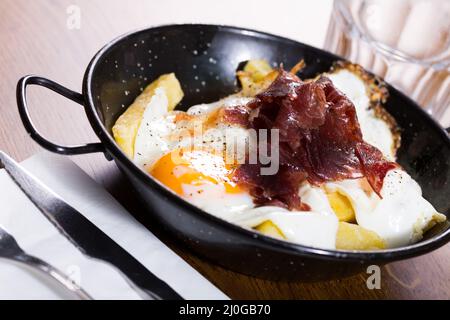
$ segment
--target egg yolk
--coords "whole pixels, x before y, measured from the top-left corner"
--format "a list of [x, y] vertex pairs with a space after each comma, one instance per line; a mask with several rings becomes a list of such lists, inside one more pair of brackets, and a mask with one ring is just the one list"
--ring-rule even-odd
[[344, 195], [336, 191], [336, 192], [327, 193], [327, 197], [329, 201], [331, 207], [340, 221], [344, 221], [349, 222], [355, 220], [355, 213], [352, 205], [349, 199]]
[[161, 157], [151, 168], [149, 173], [163, 184], [179, 195], [183, 195], [183, 185], [199, 186], [218, 185], [224, 185], [226, 193], [237, 193], [241, 192], [240, 188], [232, 181], [232, 177], [234, 170], [234, 165], [226, 164], [222, 156], [206, 150], [189, 150], [177, 149]]

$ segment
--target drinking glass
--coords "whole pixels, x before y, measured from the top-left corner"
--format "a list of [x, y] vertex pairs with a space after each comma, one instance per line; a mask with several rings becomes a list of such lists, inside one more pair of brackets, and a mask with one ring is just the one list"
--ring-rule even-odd
[[381, 77], [408, 95], [426, 110], [437, 120], [447, 126], [450, 121], [450, 112], [448, 112], [450, 100], [450, 0], [335, 0], [325, 43], [325, 49], [361, 65], [368, 70]]

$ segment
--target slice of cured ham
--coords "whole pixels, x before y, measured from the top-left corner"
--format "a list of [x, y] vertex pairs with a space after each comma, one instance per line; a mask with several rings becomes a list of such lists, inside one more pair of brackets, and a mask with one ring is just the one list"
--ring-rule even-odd
[[281, 69], [279, 75], [266, 91], [259, 94], [246, 107], [250, 109], [248, 123], [248, 127], [254, 129], [279, 129], [279, 171], [273, 175], [260, 175], [262, 164], [243, 164], [238, 167], [234, 176], [235, 181], [248, 189], [258, 205], [275, 205], [298, 210], [308, 210], [307, 205], [302, 203], [298, 193], [299, 185], [306, 180], [315, 186], [325, 182], [346, 179], [366, 177], [375, 192], [379, 195], [383, 184], [384, 177], [388, 171], [398, 166], [396, 163], [387, 161], [379, 150], [363, 140], [354, 105], [346, 96], [336, 89], [328, 78], [322, 77], [314, 81], [304, 82], [294, 75]]

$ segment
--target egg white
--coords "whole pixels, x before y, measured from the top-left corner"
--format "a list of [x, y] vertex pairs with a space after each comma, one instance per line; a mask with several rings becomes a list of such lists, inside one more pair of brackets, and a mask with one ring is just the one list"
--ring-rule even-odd
[[284, 208], [269, 206], [263, 206], [258, 208], [248, 209], [231, 222], [233, 222], [244, 227], [253, 228], [268, 220], [275, 224], [283, 234], [288, 241], [300, 244], [319, 248], [330, 249], [335, 249], [336, 245], [336, 236], [338, 228], [338, 220], [335, 214], [326, 212], [306, 211], [290, 211]]
[[382, 199], [377, 200], [373, 211], [356, 210], [356, 218], [359, 225], [375, 232], [384, 239], [389, 247], [397, 247], [413, 243], [421, 239], [425, 230], [433, 223], [445, 221], [446, 217], [436, 211], [432, 205], [422, 197], [422, 191], [419, 185], [403, 170], [397, 169], [388, 172], [385, 178], [381, 192]]
[[239, 94], [233, 94], [215, 102], [195, 105], [190, 107], [187, 111], [188, 114], [193, 115], [201, 115], [209, 113], [218, 109], [218, 108], [245, 105], [253, 99], [253, 97], [246, 97]]
[[[202, 147], [207, 147], [218, 151], [224, 149], [228, 142], [230, 146], [226, 151], [231, 160], [234, 155], [232, 150], [246, 150], [248, 142], [248, 130], [237, 125], [219, 123], [196, 136], [183, 135], [186, 125], [183, 121], [175, 122], [176, 116], [181, 111], [168, 111], [168, 98], [163, 88], [157, 88], [153, 97], [145, 109], [135, 140], [134, 149], [134, 162], [141, 167], [150, 167], [157, 160], [165, 154], [175, 149], [189, 146]], [[192, 106], [186, 113], [191, 115], [200, 117], [216, 110], [221, 107], [234, 106], [247, 103], [251, 98], [232, 95], [216, 102]], [[174, 135], [178, 139], [173, 139]], [[195, 118], [190, 121], [196, 121]]]
[[134, 162], [141, 167], [145, 167], [151, 164], [155, 159], [159, 158], [170, 151], [170, 145], [166, 138], [172, 131], [175, 127], [173, 122], [174, 116], [168, 116], [168, 100], [166, 92], [163, 88], [157, 88], [154, 95], [145, 109], [135, 140], [134, 149]]
[[227, 193], [224, 186], [219, 184], [215, 185], [211, 184], [207, 185], [194, 185], [184, 184], [183, 187], [184, 198], [201, 209], [215, 216], [228, 221], [232, 221], [248, 210], [254, 207], [253, 199], [249, 194], [245, 192], [234, 194]]

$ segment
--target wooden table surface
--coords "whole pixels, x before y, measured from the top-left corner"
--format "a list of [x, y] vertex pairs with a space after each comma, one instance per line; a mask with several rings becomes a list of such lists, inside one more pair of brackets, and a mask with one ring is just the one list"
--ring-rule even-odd
[[[125, 32], [151, 24], [152, 15], [165, 13], [152, 1], [95, 1], [43, 0], [36, 1], [16, 0], [1, 0], [0, 8], [0, 148], [21, 161], [42, 149], [31, 140], [23, 128], [16, 109], [15, 88], [18, 79], [25, 74], [38, 74], [54, 80], [74, 90], [80, 91], [83, 72], [90, 59], [101, 46], [111, 39]], [[226, 270], [186, 253], [183, 249], [172, 244], [172, 248], [182, 256], [200, 272], [232, 298], [239, 299], [407, 299], [411, 298], [428, 299], [450, 298], [450, 244], [424, 256], [391, 264], [381, 268], [381, 289], [368, 290], [366, 280], [369, 275], [365, 273], [337, 281], [304, 284], [273, 282], [249, 277]], [[47, 137], [59, 143], [68, 144], [97, 141], [81, 107], [44, 89], [30, 88], [29, 98], [35, 123]], [[86, 155], [71, 158], [97, 181], [102, 184], [130, 211], [137, 210], [132, 192], [113, 162], [106, 161], [102, 155]], [[73, 2], [81, 7], [81, 28], [77, 30], [68, 30], [66, 9]]]

